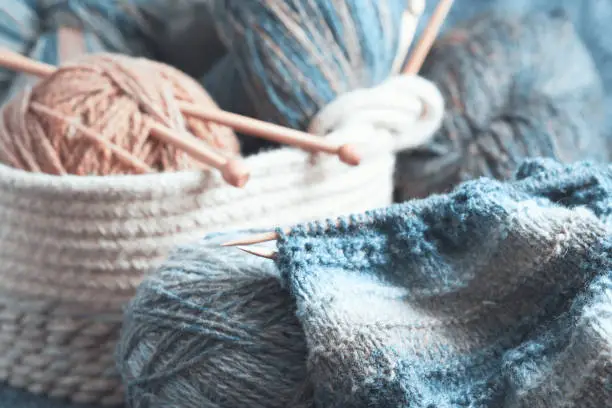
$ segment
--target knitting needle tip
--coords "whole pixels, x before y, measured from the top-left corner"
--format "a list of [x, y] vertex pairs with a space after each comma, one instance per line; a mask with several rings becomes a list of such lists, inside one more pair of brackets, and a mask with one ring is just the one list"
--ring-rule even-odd
[[229, 246], [250, 245], [270, 241], [276, 240], [278, 238], [278, 234], [275, 231], [258, 234], [252, 235], [247, 237], [231, 241], [226, 242], [220, 245], [225, 247]]
[[421, 16], [425, 10], [426, 4], [425, 5], [425, 0], [410, 0], [408, 3], [408, 12], [415, 16]]
[[229, 184], [239, 188], [242, 188], [246, 184], [250, 177], [249, 170], [241, 160], [233, 159], [229, 159], [220, 169], [223, 179], [229, 183]]
[[253, 247], [241, 246], [237, 246], [235, 247], [247, 253], [260, 257], [268, 259], [275, 259], [277, 254], [275, 251], [261, 248]]
[[345, 163], [350, 165], [355, 166], [359, 165], [361, 161], [361, 157], [357, 149], [354, 145], [348, 144], [343, 144], [338, 150], [338, 155], [341, 161]]

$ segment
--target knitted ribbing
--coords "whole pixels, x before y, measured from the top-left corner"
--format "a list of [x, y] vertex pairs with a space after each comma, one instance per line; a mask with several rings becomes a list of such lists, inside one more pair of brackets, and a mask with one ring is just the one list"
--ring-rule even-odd
[[484, 407], [489, 408], [608, 407], [612, 396], [612, 266], [609, 223], [612, 169], [585, 164], [566, 167], [542, 159], [521, 166], [516, 181], [505, 183], [484, 179], [465, 183], [451, 193], [338, 220], [298, 226], [279, 240], [278, 266], [296, 303], [298, 317], [305, 332], [309, 353], [309, 368], [317, 407], [404, 407], [419, 408]]

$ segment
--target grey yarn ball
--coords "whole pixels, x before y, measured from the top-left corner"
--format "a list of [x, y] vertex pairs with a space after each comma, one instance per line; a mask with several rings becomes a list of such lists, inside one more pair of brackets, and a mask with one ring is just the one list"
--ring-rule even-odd
[[281, 287], [279, 273], [272, 261], [243, 254], [235, 248], [220, 248], [221, 243], [237, 236], [221, 234], [207, 237], [200, 242], [179, 248], [156, 272], [147, 277], [139, 288], [135, 297], [126, 310], [124, 325], [117, 353], [118, 366], [126, 386], [128, 406], [135, 408], [243, 408], [309, 407], [312, 399], [307, 380], [306, 360], [307, 354], [304, 334], [295, 315], [295, 307], [288, 293]]
[[436, 83], [445, 98], [446, 112], [441, 128], [427, 146], [399, 155], [396, 176], [399, 201], [447, 191], [462, 181], [484, 176], [500, 179], [508, 179], [523, 159], [530, 157], [550, 157], [566, 163], [586, 159], [606, 162], [609, 158], [609, 143], [603, 135], [603, 87], [591, 57], [563, 11], [532, 13], [523, 17], [497, 14], [483, 14], [450, 30], [436, 42], [420, 74]]

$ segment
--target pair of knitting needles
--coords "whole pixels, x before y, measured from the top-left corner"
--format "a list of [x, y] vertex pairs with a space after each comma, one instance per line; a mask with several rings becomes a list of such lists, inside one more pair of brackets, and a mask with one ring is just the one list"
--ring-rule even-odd
[[[454, 0], [440, 0], [429, 21], [406, 66], [403, 71], [403, 74], [412, 75], [416, 75], [422, 66], [452, 6]], [[279, 236], [275, 231], [258, 234], [235, 240], [226, 242], [220, 245], [225, 247], [232, 246], [250, 254], [263, 258], [272, 259], [276, 258], [276, 251], [266, 249], [259, 247], [248, 247], [250, 245], [277, 240]], [[424, 8], [424, 0], [412, 0], [409, 6], [415, 7], [411, 11], [412, 16], [420, 16]], [[282, 231], [286, 234], [290, 233], [290, 228], [287, 228]], [[416, 30], [416, 21], [414, 26]]]
[[[358, 165], [361, 159], [360, 155], [354, 146], [350, 144], [340, 145], [304, 132], [217, 109], [207, 109], [189, 103], [179, 102], [179, 109], [185, 114], [232, 128], [243, 133], [259, 137], [280, 143], [291, 145], [309, 151], [338, 155], [341, 161], [350, 165]], [[249, 171], [240, 159], [225, 157], [215, 151], [205, 143], [189, 134], [180, 134], [162, 125], [154, 123], [152, 129], [152, 134], [159, 139], [182, 150], [196, 160], [220, 171], [224, 179], [230, 184], [237, 187], [243, 187], [249, 179]], [[49, 64], [33, 60], [6, 49], [0, 49], [0, 66], [17, 71], [44, 78], [54, 73], [57, 68]], [[130, 165], [142, 171], [146, 171], [148, 167], [127, 158], [124, 154], [118, 154], [120, 159], [129, 161]], [[90, 132], [85, 131], [83, 127], [78, 128], [88, 137], [99, 139]]]

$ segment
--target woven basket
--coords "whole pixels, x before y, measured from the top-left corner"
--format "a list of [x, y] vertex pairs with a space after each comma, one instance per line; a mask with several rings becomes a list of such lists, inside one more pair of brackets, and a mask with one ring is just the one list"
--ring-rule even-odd
[[296, 149], [284, 148], [245, 159], [252, 172], [250, 181], [245, 189], [236, 189], [225, 184], [216, 172], [187, 172], [134, 176], [88, 177], [69, 176], [61, 177], [24, 172], [0, 165], [0, 378], [14, 386], [76, 402], [93, 402], [106, 405], [119, 405], [123, 399], [120, 381], [115, 371], [114, 350], [122, 318], [122, 307], [129, 300], [144, 274], [159, 263], [172, 247], [210, 232], [236, 228], [271, 227], [364, 210], [389, 204], [392, 198], [395, 142], [388, 136], [377, 134], [354, 142], [367, 144], [362, 165], [353, 168], [343, 164], [336, 157], [323, 155], [312, 156]]

